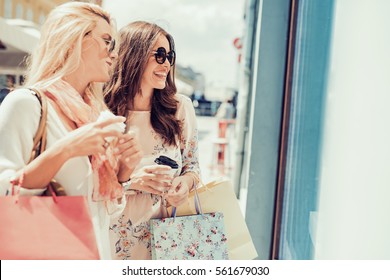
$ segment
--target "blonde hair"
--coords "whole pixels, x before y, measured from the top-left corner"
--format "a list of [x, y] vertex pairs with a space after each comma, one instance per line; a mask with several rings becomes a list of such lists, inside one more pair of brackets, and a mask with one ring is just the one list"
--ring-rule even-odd
[[[114, 33], [115, 31], [115, 24], [109, 13], [96, 4], [77, 2], [68, 2], [57, 7], [51, 11], [42, 27], [40, 41], [35, 51], [27, 60], [28, 69], [26, 79], [26, 86], [35, 86], [39, 88], [44, 89], [48, 87], [65, 76], [73, 72], [79, 67], [81, 60], [82, 41], [86, 33], [94, 29], [99, 18], [104, 18], [112, 27]], [[86, 93], [91, 99], [92, 103], [100, 109], [106, 108], [102, 95], [102, 88], [100, 83], [92, 82], [87, 87]]]

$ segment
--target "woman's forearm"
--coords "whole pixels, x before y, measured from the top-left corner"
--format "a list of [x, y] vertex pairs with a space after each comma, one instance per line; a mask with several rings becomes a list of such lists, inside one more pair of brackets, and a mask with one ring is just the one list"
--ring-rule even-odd
[[117, 174], [118, 180], [120, 183], [125, 182], [127, 182], [130, 178], [135, 168], [131, 168], [131, 169], [126, 166], [125, 165], [120, 163], [119, 169]]
[[65, 145], [61, 145], [61, 143], [56, 143], [41, 154], [35, 159], [22, 169], [16, 173], [16, 178], [20, 178], [23, 172], [24, 174], [24, 178], [22, 187], [29, 189], [36, 189], [45, 188], [49, 183], [65, 162], [70, 158], [69, 153], [69, 149]]

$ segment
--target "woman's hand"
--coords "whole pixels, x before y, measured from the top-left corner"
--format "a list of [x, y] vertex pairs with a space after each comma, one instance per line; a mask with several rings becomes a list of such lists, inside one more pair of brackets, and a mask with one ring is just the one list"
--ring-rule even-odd
[[134, 133], [128, 133], [121, 135], [115, 149], [115, 153], [119, 159], [119, 163], [118, 180], [121, 182], [127, 181], [130, 177], [135, 168], [141, 160], [143, 155], [141, 148], [136, 138]]
[[[47, 185], [66, 161], [73, 157], [86, 156], [100, 154], [105, 154], [105, 145], [107, 137], [120, 137], [121, 133], [114, 129], [105, 128], [114, 123], [125, 122], [125, 117], [116, 117], [108, 120], [91, 123], [74, 130], [61, 139], [56, 142], [46, 150], [38, 157], [28, 164], [26, 168], [23, 169], [26, 175], [24, 181], [27, 187], [33, 189], [42, 188]], [[20, 176], [21, 170], [16, 176]], [[46, 171], [42, 174], [42, 170]], [[35, 174], [41, 174], [38, 176]]]
[[119, 137], [123, 134], [112, 128], [107, 128], [107, 126], [115, 123], [124, 122], [126, 118], [118, 116], [107, 120], [99, 121], [94, 122], [78, 128], [69, 133], [68, 135], [60, 140], [55, 144], [57, 148], [62, 149], [66, 154], [68, 158], [93, 155], [98, 154], [104, 154], [106, 147], [106, 142], [105, 138], [112, 137]]
[[148, 166], [145, 166], [136, 172], [131, 176], [131, 189], [136, 190], [142, 191], [154, 194], [161, 195], [169, 190], [171, 186], [172, 175], [163, 174], [172, 169], [168, 166], [162, 165], [152, 165]]
[[192, 176], [188, 175], [183, 175], [177, 177], [173, 179], [171, 188], [165, 196], [164, 196], [168, 203], [173, 206], [177, 207], [187, 201], [189, 193], [194, 183], [194, 180]]

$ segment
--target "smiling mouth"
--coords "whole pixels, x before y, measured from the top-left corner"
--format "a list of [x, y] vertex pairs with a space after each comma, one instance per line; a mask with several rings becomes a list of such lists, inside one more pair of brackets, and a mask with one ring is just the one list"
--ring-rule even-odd
[[154, 74], [158, 77], [162, 79], [166, 79], [167, 75], [166, 73], [160, 73], [162, 72], [158, 73], [155, 72]]

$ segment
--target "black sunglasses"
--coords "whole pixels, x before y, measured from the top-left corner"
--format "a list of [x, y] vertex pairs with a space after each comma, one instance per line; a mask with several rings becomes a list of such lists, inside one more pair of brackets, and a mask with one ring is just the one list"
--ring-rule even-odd
[[108, 52], [111, 53], [112, 53], [115, 48], [116, 41], [114, 39], [110, 40], [104, 39], [105, 42], [108, 47]]
[[[105, 44], [108, 48], [108, 52], [111, 53], [112, 53], [115, 48], [116, 43], [115, 39], [111, 39], [111, 40], [103, 38], [101, 38], [105, 43]], [[97, 39], [93, 36], [92, 35], [92, 31], [88, 31], [84, 36], [85, 37], [91, 35], [93, 39], [94, 39], [96, 40]]]
[[169, 62], [172, 67], [175, 63], [176, 56], [175, 51], [171, 50], [171, 51], [167, 53], [165, 48], [163, 47], [161, 47], [157, 49], [158, 50], [152, 53], [155, 55], [156, 62], [159, 64], [163, 64], [167, 58]]

